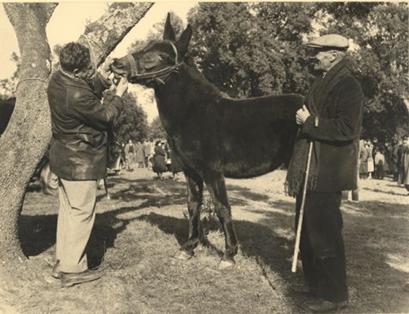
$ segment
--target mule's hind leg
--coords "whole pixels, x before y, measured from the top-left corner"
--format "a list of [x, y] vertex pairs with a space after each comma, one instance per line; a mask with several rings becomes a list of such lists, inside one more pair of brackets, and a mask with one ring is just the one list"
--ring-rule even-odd
[[194, 255], [194, 250], [199, 242], [201, 230], [200, 223], [200, 208], [202, 204], [203, 200], [203, 181], [201, 177], [195, 172], [185, 171], [185, 175], [187, 184], [187, 201], [189, 216], [189, 236], [188, 240], [182, 247], [182, 251], [190, 256]]
[[226, 190], [224, 176], [220, 173], [212, 172], [208, 172], [205, 179], [206, 185], [214, 203], [215, 209], [223, 229], [225, 237], [225, 251], [223, 259], [223, 263], [227, 266], [232, 266], [234, 263], [234, 257], [237, 253], [238, 249], [238, 243], [236, 233], [234, 229], [231, 212], [231, 208], [229, 204]]

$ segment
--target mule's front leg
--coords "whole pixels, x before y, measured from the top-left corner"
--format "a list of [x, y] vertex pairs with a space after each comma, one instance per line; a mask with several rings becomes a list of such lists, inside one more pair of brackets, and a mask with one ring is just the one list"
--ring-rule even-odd
[[235, 262], [234, 261], [234, 257], [237, 253], [238, 249], [238, 243], [236, 233], [234, 229], [231, 212], [231, 208], [229, 204], [226, 190], [224, 176], [220, 173], [208, 172], [205, 179], [207, 187], [214, 203], [215, 209], [223, 229], [225, 237], [225, 251], [223, 260], [220, 266], [224, 268], [225, 267], [233, 266]]
[[185, 172], [185, 174], [187, 185], [187, 201], [189, 216], [189, 236], [188, 240], [182, 247], [182, 252], [184, 252], [186, 258], [193, 256], [195, 249], [199, 242], [201, 230], [200, 225], [200, 208], [202, 204], [203, 200], [203, 181], [201, 177], [197, 174], [192, 172]]

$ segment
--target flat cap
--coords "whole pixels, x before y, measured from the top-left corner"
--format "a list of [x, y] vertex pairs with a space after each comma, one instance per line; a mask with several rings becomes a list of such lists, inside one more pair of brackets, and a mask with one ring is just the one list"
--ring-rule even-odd
[[344, 50], [348, 48], [349, 46], [348, 39], [340, 35], [336, 34], [328, 34], [319, 37], [311, 41], [306, 44], [308, 47], [316, 48], [331, 49], [329, 48]]

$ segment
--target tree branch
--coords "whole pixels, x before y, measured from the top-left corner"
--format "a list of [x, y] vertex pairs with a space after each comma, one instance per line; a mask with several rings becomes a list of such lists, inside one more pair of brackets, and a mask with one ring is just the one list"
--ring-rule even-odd
[[110, 6], [107, 12], [100, 18], [96, 21], [88, 25], [83, 35], [80, 36], [79, 41], [90, 48], [93, 55], [94, 62], [98, 67], [129, 32], [146, 14], [153, 4], [148, 2], [144, 2], [140, 3], [116, 3]]

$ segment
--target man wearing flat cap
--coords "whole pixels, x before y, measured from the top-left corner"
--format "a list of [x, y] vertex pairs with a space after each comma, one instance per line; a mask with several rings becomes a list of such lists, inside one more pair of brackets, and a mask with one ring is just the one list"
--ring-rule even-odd
[[344, 246], [342, 234], [341, 191], [357, 189], [357, 169], [358, 147], [362, 116], [362, 109], [364, 98], [360, 84], [350, 70], [351, 66], [346, 56], [348, 41], [345, 37], [335, 34], [327, 34], [307, 43], [308, 47], [313, 50], [313, 70], [317, 76], [310, 89], [305, 106], [296, 113], [296, 121], [300, 126], [289, 167], [286, 180], [289, 195], [296, 197], [296, 222], [300, 211], [303, 184], [308, 157], [309, 145], [313, 145], [309, 168], [300, 246], [304, 277], [309, 294], [315, 298], [313, 302], [307, 304], [308, 309], [317, 312], [326, 312], [345, 307], [348, 302]]

